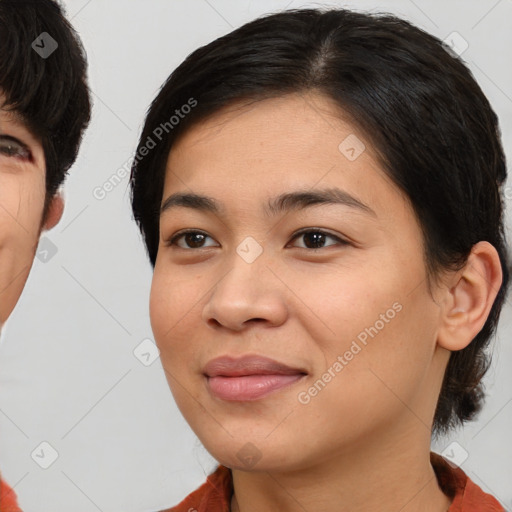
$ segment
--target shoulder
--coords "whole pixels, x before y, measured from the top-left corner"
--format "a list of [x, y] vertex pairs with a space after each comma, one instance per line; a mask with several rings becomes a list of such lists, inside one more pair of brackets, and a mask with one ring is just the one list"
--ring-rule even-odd
[[208, 476], [206, 482], [190, 494], [181, 502], [176, 506], [161, 512], [229, 512], [230, 508], [230, 503], [233, 490], [231, 471], [227, 468], [223, 466], [219, 466], [214, 473]]
[[17, 497], [15, 493], [3, 480], [0, 474], [0, 510], [3, 512], [21, 512], [21, 510], [17, 504]]
[[431, 453], [431, 462], [437, 477], [439, 485], [445, 494], [452, 500], [452, 504], [448, 512], [506, 512], [497, 499], [485, 492], [466, 475], [462, 469], [452, 466], [448, 461], [438, 454]]

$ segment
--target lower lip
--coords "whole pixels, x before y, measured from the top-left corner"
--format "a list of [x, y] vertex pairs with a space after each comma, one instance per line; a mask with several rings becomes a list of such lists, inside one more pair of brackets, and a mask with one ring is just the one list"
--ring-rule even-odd
[[223, 400], [234, 401], [250, 401], [260, 399], [276, 391], [289, 386], [301, 379], [304, 375], [303, 374], [283, 375], [253, 375], [233, 377], [218, 376], [212, 377], [207, 377], [207, 381], [210, 391], [214, 396]]

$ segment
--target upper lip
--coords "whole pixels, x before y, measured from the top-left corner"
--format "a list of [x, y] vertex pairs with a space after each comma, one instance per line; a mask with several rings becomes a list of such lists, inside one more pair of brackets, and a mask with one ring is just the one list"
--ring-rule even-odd
[[291, 367], [267, 357], [255, 355], [247, 355], [240, 357], [222, 356], [209, 361], [204, 367], [203, 372], [206, 376], [211, 377], [221, 376], [232, 377], [252, 375], [285, 375], [306, 374], [305, 370], [295, 367]]

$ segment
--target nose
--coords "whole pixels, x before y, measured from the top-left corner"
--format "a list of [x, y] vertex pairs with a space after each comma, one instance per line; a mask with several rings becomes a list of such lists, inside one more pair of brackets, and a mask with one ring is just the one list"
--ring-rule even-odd
[[235, 254], [230, 268], [214, 287], [202, 313], [202, 319], [212, 327], [217, 328], [223, 327], [235, 331], [241, 331], [256, 323], [260, 323], [275, 327], [284, 323], [288, 315], [288, 310], [286, 300], [286, 286], [276, 277], [275, 272], [269, 269], [265, 258], [261, 257], [252, 263], [248, 263]]

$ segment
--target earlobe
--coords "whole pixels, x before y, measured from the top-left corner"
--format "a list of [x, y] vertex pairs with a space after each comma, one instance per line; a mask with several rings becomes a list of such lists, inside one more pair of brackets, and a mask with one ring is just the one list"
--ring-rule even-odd
[[64, 208], [64, 199], [62, 194], [63, 193], [59, 191], [52, 199], [45, 219], [43, 225], [43, 230], [49, 230], [53, 228], [60, 220], [63, 214]]
[[495, 248], [487, 242], [480, 242], [474, 245], [464, 268], [456, 273], [456, 281], [452, 287], [446, 290], [447, 295], [444, 302], [440, 327], [438, 331], [438, 345], [446, 349], [453, 351], [461, 350], [471, 343], [471, 342], [484, 326], [502, 282], [502, 271], [499, 256]]

